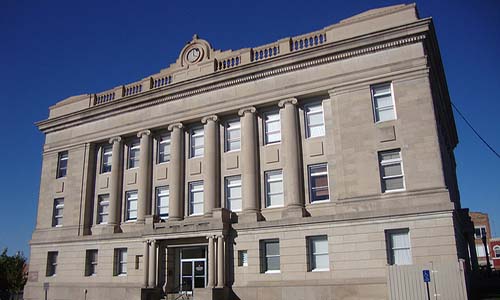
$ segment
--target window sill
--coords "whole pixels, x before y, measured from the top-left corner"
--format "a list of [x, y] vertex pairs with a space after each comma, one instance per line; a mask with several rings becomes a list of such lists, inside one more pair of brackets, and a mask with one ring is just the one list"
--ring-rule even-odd
[[263, 146], [266, 147], [266, 146], [279, 145], [281, 144], [281, 141], [276, 141], [278, 142], [269, 142], [264, 144]]
[[378, 125], [387, 124], [391, 122], [393, 122], [397, 120], [397, 118], [395, 118], [393, 119], [381, 121], [376, 121], [375, 124]]
[[171, 160], [168, 161], [155, 163], [158, 165], [165, 165], [171, 162], [169, 161]]
[[264, 274], [279, 274], [281, 273], [280, 270], [272, 270], [268, 271], [265, 271]]
[[311, 270], [311, 272], [328, 272], [331, 270], [329, 269], [315, 269]]
[[115, 275], [118, 277], [126, 277], [127, 276], [126, 272], [125, 274], [121, 274]]
[[310, 204], [313, 205], [325, 203], [329, 203], [331, 202], [329, 198], [328, 200], [320, 200], [311, 202]]
[[316, 139], [325, 138], [325, 135], [320, 135], [316, 136], [310, 136], [306, 137], [306, 141], [312, 140]]
[[382, 193], [384, 194], [388, 194], [392, 193], [403, 192], [407, 190], [404, 188], [403, 189], [387, 190]]
[[274, 206], [268, 206], [264, 208], [266, 209], [271, 209], [284, 208], [284, 205], [272, 205]]
[[134, 223], [138, 220], [135, 219], [133, 220], [126, 220], [125, 223]]
[[225, 153], [233, 153], [240, 152], [241, 151], [241, 147], [240, 149], [230, 150], [225, 150]]

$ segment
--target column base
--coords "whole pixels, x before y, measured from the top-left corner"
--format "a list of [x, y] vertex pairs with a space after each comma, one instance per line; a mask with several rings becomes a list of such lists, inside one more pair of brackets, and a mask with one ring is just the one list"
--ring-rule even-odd
[[282, 218], [299, 218], [307, 216], [307, 212], [304, 207], [298, 206], [291, 206], [282, 211]]
[[253, 223], [258, 222], [263, 220], [263, 218], [260, 212], [252, 211], [248, 212], [243, 212], [237, 215], [237, 219], [238, 223]]

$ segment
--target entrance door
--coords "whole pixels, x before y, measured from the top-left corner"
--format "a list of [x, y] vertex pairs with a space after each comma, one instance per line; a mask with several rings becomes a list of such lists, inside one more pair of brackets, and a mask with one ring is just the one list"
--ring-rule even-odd
[[[183, 291], [192, 292], [194, 288], [202, 288], [206, 287], [207, 272], [206, 269], [206, 257], [204, 248], [198, 248], [196, 249], [191, 248], [187, 249], [183, 249], [181, 253], [181, 273], [180, 271], [181, 279], [181, 290]], [[197, 258], [193, 258], [197, 256]]]

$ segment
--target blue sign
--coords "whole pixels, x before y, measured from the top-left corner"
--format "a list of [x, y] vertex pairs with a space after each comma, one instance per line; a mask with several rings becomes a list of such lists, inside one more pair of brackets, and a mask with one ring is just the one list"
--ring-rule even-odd
[[426, 283], [431, 281], [430, 275], [430, 271], [428, 270], [423, 270], [423, 281], [426, 282]]

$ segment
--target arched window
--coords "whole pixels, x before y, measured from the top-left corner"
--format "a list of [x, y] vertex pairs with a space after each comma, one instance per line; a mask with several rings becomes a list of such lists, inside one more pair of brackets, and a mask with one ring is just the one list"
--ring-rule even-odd
[[496, 258], [500, 258], [500, 246], [498, 245], [497, 245], [493, 247], [494, 253]]

